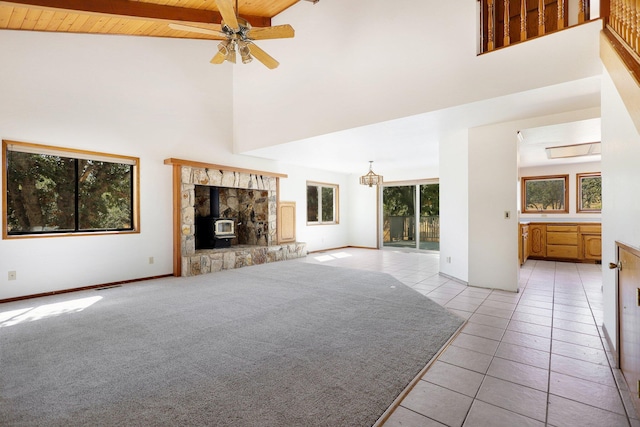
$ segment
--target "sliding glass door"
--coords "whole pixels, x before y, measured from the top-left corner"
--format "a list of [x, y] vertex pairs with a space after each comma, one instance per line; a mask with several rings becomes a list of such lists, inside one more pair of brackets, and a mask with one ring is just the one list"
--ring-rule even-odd
[[383, 246], [416, 248], [415, 227], [415, 211], [416, 199], [415, 186], [385, 186], [383, 189]]
[[420, 183], [408, 185], [387, 185], [382, 189], [383, 211], [383, 247], [398, 247], [428, 250], [439, 250], [439, 183]]

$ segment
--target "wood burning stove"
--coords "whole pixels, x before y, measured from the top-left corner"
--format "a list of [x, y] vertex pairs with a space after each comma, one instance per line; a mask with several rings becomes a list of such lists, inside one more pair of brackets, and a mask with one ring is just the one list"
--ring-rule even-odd
[[235, 227], [234, 220], [226, 218], [213, 218], [213, 242], [215, 248], [224, 247], [231, 247], [231, 240], [235, 238]]
[[231, 240], [236, 238], [235, 231], [235, 220], [228, 218], [217, 218], [210, 216], [204, 217], [197, 217], [196, 226], [196, 249], [226, 248], [231, 246]]

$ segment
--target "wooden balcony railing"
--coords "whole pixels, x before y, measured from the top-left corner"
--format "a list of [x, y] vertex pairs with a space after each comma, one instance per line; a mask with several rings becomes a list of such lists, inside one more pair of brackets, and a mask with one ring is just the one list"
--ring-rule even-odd
[[633, 77], [640, 86], [640, 0], [601, 0], [601, 13], [605, 20], [605, 26], [604, 33], [610, 41], [614, 49], [619, 55]]
[[[590, 19], [590, 5], [589, 0], [480, 0], [482, 5], [481, 10], [481, 22], [482, 34], [481, 52], [487, 52], [532, 38], [551, 33], [568, 27], [570, 22], [569, 11], [569, 2], [576, 3], [577, 16], [570, 20], [578, 25]], [[633, 2], [640, 0], [618, 0]]]
[[608, 25], [612, 31], [615, 31], [635, 54], [640, 54], [640, 0], [610, 0]]

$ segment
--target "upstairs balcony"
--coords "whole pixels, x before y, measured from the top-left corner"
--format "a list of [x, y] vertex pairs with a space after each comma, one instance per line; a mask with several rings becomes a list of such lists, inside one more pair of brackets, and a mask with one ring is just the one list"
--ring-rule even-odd
[[602, 19], [603, 31], [635, 80], [640, 86], [640, 0], [600, 0], [596, 4], [600, 14], [591, 18], [591, 0], [479, 0], [480, 35], [479, 48], [480, 55], [486, 53], [569, 28], [596, 19]]
[[636, 82], [640, 85], [640, 1], [636, 0], [602, 0], [601, 4], [602, 14], [604, 18], [604, 33], [608, 38], [614, 48], [623, 61]]
[[480, 44], [480, 53], [488, 52], [568, 28], [572, 26], [581, 24], [590, 20], [590, 0], [480, 0], [481, 39]]

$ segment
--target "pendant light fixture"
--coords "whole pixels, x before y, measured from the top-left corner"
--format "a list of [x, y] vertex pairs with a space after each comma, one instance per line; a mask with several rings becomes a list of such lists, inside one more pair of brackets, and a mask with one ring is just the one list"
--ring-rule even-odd
[[370, 188], [374, 185], [379, 185], [383, 183], [383, 176], [375, 174], [372, 169], [372, 165], [373, 161], [369, 161], [370, 164], [369, 171], [367, 174], [360, 177], [360, 184], [363, 185], [368, 185]]

